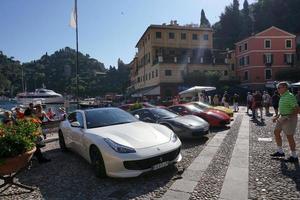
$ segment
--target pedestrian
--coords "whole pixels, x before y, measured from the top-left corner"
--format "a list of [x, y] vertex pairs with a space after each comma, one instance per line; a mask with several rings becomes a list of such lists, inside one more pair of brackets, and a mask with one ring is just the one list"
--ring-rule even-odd
[[234, 112], [238, 112], [239, 108], [239, 95], [235, 93], [232, 99], [233, 99]]
[[280, 82], [277, 86], [278, 91], [280, 95], [279, 106], [279, 115], [273, 118], [273, 122], [276, 123], [274, 132], [276, 144], [278, 149], [275, 153], [271, 154], [272, 157], [285, 157], [285, 153], [283, 152], [282, 145], [281, 131], [283, 131], [285, 134], [287, 138], [291, 152], [291, 156], [287, 159], [285, 161], [287, 162], [298, 163], [298, 157], [296, 153], [296, 146], [294, 138], [295, 130], [296, 132], [297, 122], [297, 115], [299, 112], [299, 107], [297, 103], [296, 97], [288, 90], [288, 83], [286, 82]]
[[251, 107], [252, 109], [252, 105], [253, 97], [250, 91], [249, 93], [248, 91], [247, 96], [247, 113], [249, 116], [249, 109], [251, 109], [252, 111]]
[[225, 91], [223, 96], [222, 99], [222, 103], [225, 107], [229, 108], [229, 96], [227, 92], [228, 91]]
[[214, 106], [218, 106], [219, 104], [219, 97], [216, 93], [213, 98], [213, 104]]
[[265, 109], [266, 115], [267, 116], [271, 115], [270, 114], [269, 110], [271, 98], [267, 91], [264, 91], [262, 98], [263, 98], [263, 105]]
[[54, 120], [54, 118], [56, 114], [53, 112], [51, 106], [49, 109], [48, 107], [48, 112], [45, 114], [47, 115], [49, 119]]
[[272, 98], [272, 105], [274, 109], [275, 113], [275, 117], [278, 116], [278, 110], [280, 97], [277, 90], [275, 90], [273, 95]]
[[[36, 142], [36, 151], [34, 153], [34, 157], [35, 155], [39, 163], [46, 163], [51, 161], [51, 159], [46, 158], [43, 154], [41, 150], [41, 148], [45, 146], [45, 143], [44, 143], [42, 138], [40, 137], [39, 137]], [[40, 126], [42, 122], [37, 118], [35, 118], [31, 112], [31, 109], [26, 109], [24, 113], [24, 120], [32, 121]]]
[[260, 111], [261, 119], [262, 120], [263, 120], [263, 116], [262, 103], [262, 96], [260, 92], [258, 91], [256, 91], [253, 96], [252, 111], [253, 115], [252, 118], [255, 119], [256, 119], [256, 114], [258, 114], [258, 110]]

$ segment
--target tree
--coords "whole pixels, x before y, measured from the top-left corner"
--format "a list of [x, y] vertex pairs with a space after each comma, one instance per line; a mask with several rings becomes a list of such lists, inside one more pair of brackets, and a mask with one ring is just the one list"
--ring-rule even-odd
[[200, 27], [210, 28], [211, 26], [211, 25], [208, 19], [206, 18], [204, 10], [202, 8], [201, 12]]
[[252, 18], [251, 20], [250, 14], [249, 5], [247, 0], [245, 0], [243, 6], [243, 8], [241, 14], [241, 30], [239, 38], [243, 39], [244, 38], [251, 36], [252, 31], [253, 27]]
[[231, 48], [231, 50], [234, 46], [234, 43], [238, 41], [240, 39], [239, 37], [241, 28], [240, 25], [240, 17], [239, 4], [238, 0], [233, 0], [233, 2], [230, 6], [226, 6], [225, 8], [225, 12], [221, 14], [219, 23], [218, 23], [214, 26], [215, 32], [215, 43], [216, 41], [215, 47], [221, 49]]

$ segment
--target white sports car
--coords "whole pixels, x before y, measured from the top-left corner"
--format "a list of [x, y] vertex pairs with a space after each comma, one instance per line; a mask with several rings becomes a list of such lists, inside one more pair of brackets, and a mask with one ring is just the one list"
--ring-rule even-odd
[[162, 168], [180, 161], [182, 157], [180, 153], [181, 142], [173, 132], [168, 128], [162, 125], [156, 124], [152, 124], [139, 121], [130, 114], [118, 108], [97, 108], [99, 109], [78, 110], [70, 114], [67, 119], [60, 124], [59, 133], [59, 143], [62, 150], [70, 149], [74, 150], [92, 164], [98, 176], [103, 177], [107, 176], [114, 177], [135, 177], [145, 172]]

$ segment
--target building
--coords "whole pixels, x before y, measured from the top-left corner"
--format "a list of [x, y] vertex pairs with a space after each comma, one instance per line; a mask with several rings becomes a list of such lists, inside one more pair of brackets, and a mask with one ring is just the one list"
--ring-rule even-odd
[[236, 72], [238, 78], [241, 82], [241, 85], [247, 88], [256, 89], [262, 89], [266, 83], [271, 81], [275, 81], [276, 73], [280, 73], [280, 70], [287, 69], [295, 66], [296, 42], [295, 40], [296, 36], [287, 32], [276, 27], [273, 26], [263, 31], [236, 43], [236, 61], [237, 65]]
[[137, 53], [131, 64], [130, 76], [131, 84], [130, 90], [133, 91], [133, 96], [160, 96], [163, 98], [175, 96], [180, 91], [184, 89], [183, 78], [186, 74], [199, 71], [215, 71], [220, 73], [223, 79], [229, 79], [229, 64], [225, 63], [227, 55], [226, 52], [213, 51], [213, 31], [211, 28], [201, 27], [193, 24], [189, 25], [181, 26], [175, 21], [171, 21], [171, 24], [154, 25], [150, 25], [136, 44]]

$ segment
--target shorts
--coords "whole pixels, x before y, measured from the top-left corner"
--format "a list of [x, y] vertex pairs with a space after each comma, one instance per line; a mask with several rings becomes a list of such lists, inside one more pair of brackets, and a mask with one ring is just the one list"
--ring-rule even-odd
[[298, 122], [297, 116], [290, 117], [288, 116], [280, 116], [277, 121], [276, 124], [275, 129], [280, 129], [287, 135], [294, 135], [296, 130], [297, 124], [297, 120]]

